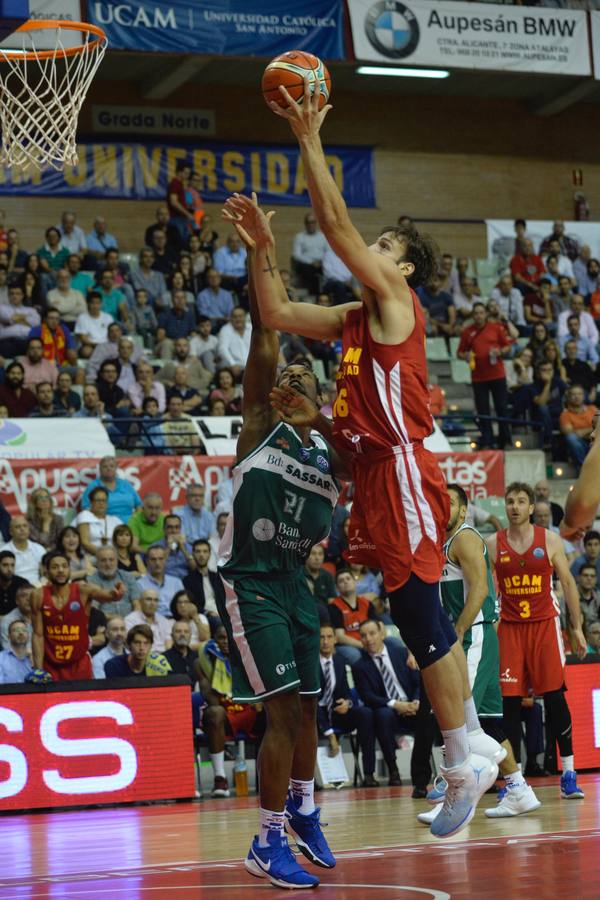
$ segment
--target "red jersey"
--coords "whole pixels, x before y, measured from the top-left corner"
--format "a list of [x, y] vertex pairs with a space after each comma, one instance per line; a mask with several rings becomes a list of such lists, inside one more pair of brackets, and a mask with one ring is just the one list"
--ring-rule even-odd
[[81, 598], [79, 584], [73, 582], [70, 586], [69, 600], [61, 610], [57, 609], [53, 602], [51, 585], [45, 585], [42, 590], [42, 612], [44, 627], [44, 660], [48, 662], [50, 669], [70, 666], [87, 656], [89, 647], [88, 620], [84, 604]]
[[[371, 608], [372, 604], [368, 599], [363, 596], [357, 596], [357, 605], [356, 609], [352, 609], [341, 597], [337, 597], [330, 602], [329, 607], [333, 606], [340, 611], [343, 622], [342, 626], [346, 636], [351, 638], [360, 639], [359, 629], [361, 624], [367, 620], [372, 612]], [[339, 627], [337, 622], [334, 627]]]
[[525, 553], [519, 555], [508, 542], [506, 529], [497, 532], [496, 569], [497, 580], [500, 597], [500, 621], [525, 623], [555, 618], [560, 613], [560, 607], [552, 586], [553, 566], [548, 556], [546, 541], [546, 529], [533, 525], [533, 541]]
[[502, 323], [486, 322], [482, 328], [471, 325], [463, 330], [458, 347], [458, 352], [473, 352], [475, 359], [475, 364], [472, 374], [472, 382], [480, 382], [500, 379], [506, 376], [503, 360], [498, 350], [513, 343]]
[[337, 378], [337, 398], [333, 407], [334, 434], [339, 445], [358, 453], [380, 452], [398, 446], [421, 442], [433, 432], [433, 424], [429, 404], [427, 367], [425, 353], [425, 318], [416, 294], [411, 290], [416, 325], [409, 337], [400, 344], [381, 344], [372, 338], [368, 323], [368, 312], [366, 306], [348, 311], [344, 321], [342, 345], [342, 360]]

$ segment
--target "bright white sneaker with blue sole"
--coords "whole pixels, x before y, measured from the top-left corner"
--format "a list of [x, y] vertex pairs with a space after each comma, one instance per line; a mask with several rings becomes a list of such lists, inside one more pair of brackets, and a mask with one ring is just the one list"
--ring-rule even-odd
[[465, 762], [458, 766], [447, 768], [441, 767], [441, 771], [447, 783], [447, 788], [444, 801], [430, 828], [431, 834], [440, 838], [449, 837], [467, 827], [473, 817], [480, 798], [496, 780], [498, 773], [497, 764], [482, 756], [471, 753]]
[[541, 805], [530, 785], [526, 783], [517, 786], [507, 785], [501, 789], [498, 795], [498, 802], [496, 806], [485, 810], [486, 817], [493, 818], [511, 817], [524, 814], [538, 809]]

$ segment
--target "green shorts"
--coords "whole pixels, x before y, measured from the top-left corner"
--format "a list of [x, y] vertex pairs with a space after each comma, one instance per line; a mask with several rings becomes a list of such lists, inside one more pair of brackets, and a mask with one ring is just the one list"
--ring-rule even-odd
[[299, 572], [284, 577], [273, 575], [261, 578], [231, 577], [231, 581], [221, 575], [225, 591], [225, 602], [218, 604], [219, 612], [228, 634], [233, 683], [233, 698], [238, 702], [249, 703], [261, 701], [279, 693], [296, 689], [303, 695], [318, 695], [320, 691], [320, 629], [315, 599]]
[[485, 623], [475, 625], [466, 632], [463, 647], [466, 655], [470, 684], [477, 713], [481, 717], [498, 717], [503, 715], [503, 708], [499, 677], [500, 673], [498, 640], [496, 632], [492, 624]]

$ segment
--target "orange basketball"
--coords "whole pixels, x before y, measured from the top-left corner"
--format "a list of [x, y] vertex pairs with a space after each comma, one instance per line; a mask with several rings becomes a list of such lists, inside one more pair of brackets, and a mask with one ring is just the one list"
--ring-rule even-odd
[[301, 51], [289, 51], [274, 58], [267, 66], [262, 77], [261, 88], [266, 102], [274, 101], [284, 109], [288, 104], [279, 90], [279, 86], [283, 85], [294, 99], [299, 103], [303, 101], [304, 89], [304, 78], [308, 74], [310, 78], [311, 89], [314, 93], [316, 84], [320, 86], [320, 97], [319, 108], [323, 107], [328, 101], [331, 89], [331, 79], [327, 68], [319, 58], [307, 52]]

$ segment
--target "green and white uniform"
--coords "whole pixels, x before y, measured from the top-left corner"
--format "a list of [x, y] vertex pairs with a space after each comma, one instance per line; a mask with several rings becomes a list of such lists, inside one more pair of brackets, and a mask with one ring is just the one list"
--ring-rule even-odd
[[312, 447], [304, 447], [294, 428], [280, 422], [258, 447], [233, 467], [233, 506], [219, 549], [218, 569], [224, 585], [226, 598], [219, 611], [229, 635], [234, 699], [240, 702], [255, 702], [277, 693], [298, 687], [302, 694], [318, 694], [320, 690], [319, 653], [319, 622], [314, 598], [300, 572], [312, 546], [328, 536], [339, 488], [332, 474], [329, 447], [320, 435], [311, 432]]
[[503, 712], [499, 678], [499, 649], [498, 640], [494, 625], [499, 616], [499, 609], [487, 546], [479, 533], [471, 526], [464, 523], [444, 545], [445, 563], [441, 581], [441, 592], [442, 604], [452, 621], [456, 623], [464, 608], [469, 589], [469, 585], [460, 566], [450, 558], [450, 549], [456, 537], [467, 529], [472, 531], [481, 539], [487, 574], [488, 591], [481, 609], [477, 614], [471, 627], [464, 634], [463, 647], [466, 655], [469, 675], [469, 681], [477, 711], [480, 717], [501, 717]]

